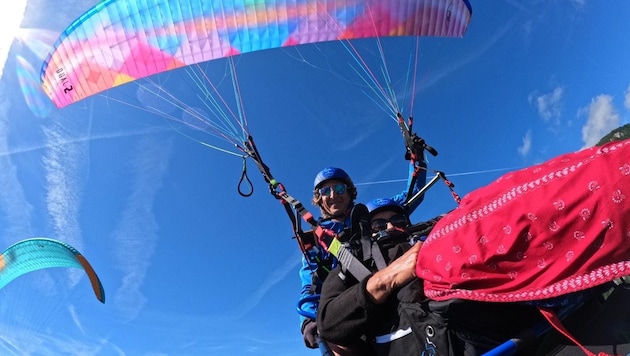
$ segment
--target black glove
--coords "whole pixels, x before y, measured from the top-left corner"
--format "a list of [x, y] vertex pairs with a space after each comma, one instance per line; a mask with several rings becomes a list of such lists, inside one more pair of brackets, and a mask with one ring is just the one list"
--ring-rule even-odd
[[302, 324], [301, 330], [303, 335], [303, 339], [306, 347], [313, 349], [318, 348], [318, 345], [316, 340], [317, 332], [317, 325], [315, 320], [311, 319], [306, 319]]

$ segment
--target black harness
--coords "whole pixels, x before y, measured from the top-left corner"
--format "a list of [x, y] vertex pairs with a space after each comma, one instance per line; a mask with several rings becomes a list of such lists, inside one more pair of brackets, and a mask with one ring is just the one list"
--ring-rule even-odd
[[[366, 266], [370, 260], [379, 269], [386, 267], [386, 262], [378, 245], [372, 236], [367, 208], [361, 204], [355, 204], [350, 214], [351, 225], [339, 234], [321, 227], [318, 222], [302, 203], [287, 192], [283, 184], [273, 177], [269, 168], [263, 161], [251, 135], [243, 142], [243, 147], [236, 145], [245, 155], [243, 159], [243, 171], [238, 186], [238, 193], [245, 197], [253, 195], [253, 186], [247, 174], [246, 160], [249, 156], [255, 163], [269, 187], [270, 192], [274, 198], [281, 202], [292, 224], [294, 236], [303, 254], [307, 260], [316, 262], [318, 267], [312, 272], [324, 278], [333, 262], [320, 260], [317, 253], [310, 253], [314, 249], [323, 248], [332, 254], [342, 264], [343, 268], [360, 281], [371, 273]], [[460, 199], [453, 189], [454, 185], [448, 180], [443, 172], [435, 171], [436, 175], [415, 195], [411, 196], [420, 171], [427, 170], [423, 155], [425, 150], [436, 157], [437, 151], [416, 134], [412, 132], [413, 119], [409, 117], [409, 124], [405, 123], [402, 114], [397, 114], [398, 123], [404, 138], [406, 149], [405, 158], [411, 161], [414, 167], [406, 201], [402, 206], [405, 208], [424, 195], [427, 190], [440, 179], [446, 184], [458, 204]], [[241, 187], [245, 181], [250, 187], [249, 192], [244, 192]], [[304, 231], [302, 227], [302, 220], [310, 225], [310, 230]], [[427, 221], [410, 227], [413, 231], [415, 226], [423, 226], [428, 228]], [[437, 220], [431, 219], [430, 229]], [[410, 237], [419, 235], [409, 234]]]

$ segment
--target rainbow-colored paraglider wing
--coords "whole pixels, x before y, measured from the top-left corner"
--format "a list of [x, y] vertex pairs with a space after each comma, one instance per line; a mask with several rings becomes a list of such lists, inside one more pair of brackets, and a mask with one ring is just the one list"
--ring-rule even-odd
[[153, 74], [200, 62], [258, 50], [325, 41], [383, 36], [443, 36], [460, 37], [464, 35], [471, 17], [471, 7], [467, 0], [198, 0], [104, 0], [81, 16], [62, 33], [43, 65], [41, 76], [44, 90], [58, 107], [63, 107], [101, 91]]
[[96, 273], [88, 262], [76, 249], [69, 245], [56, 240], [44, 238], [34, 238], [21, 241], [12, 245], [0, 254], [0, 289], [16, 278], [22, 275], [36, 270], [55, 267], [79, 268], [84, 270], [88, 276], [97, 299], [103, 303], [105, 302], [105, 295], [103, 287]]

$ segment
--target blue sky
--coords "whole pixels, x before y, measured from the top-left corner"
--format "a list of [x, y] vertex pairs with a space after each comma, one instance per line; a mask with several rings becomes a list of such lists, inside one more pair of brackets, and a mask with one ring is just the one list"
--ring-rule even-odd
[[[21, 0], [2, 5], [0, 57], [0, 248], [36, 235], [68, 241], [87, 257], [103, 281], [108, 301], [103, 306], [92, 296], [88, 281], [76, 271], [58, 270], [30, 273], [0, 290], [0, 354], [215, 355], [317, 355], [317, 351], [303, 348], [295, 305], [300, 287], [298, 276], [300, 253], [283, 209], [268, 193], [266, 186], [251, 161], [247, 170], [256, 190], [251, 198], [242, 198], [237, 191], [243, 160], [199, 144], [198, 140], [216, 144], [222, 142], [200, 132], [172, 130], [172, 122], [138, 109], [137, 86], [127, 85], [60, 110], [55, 108], [38, 88], [39, 68], [56, 37], [74, 19], [97, 2], [81, 0]], [[461, 196], [508, 171], [543, 161], [556, 155], [590, 146], [610, 130], [628, 122], [630, 103], [630, 47], [627, 43], [629, 3], [625, 1], [471, 1], [474, 16], [463, 39], [422, 38], [413, 115], [417, 133], [440, 152], [429, 160], [429, 168], [446, 172]], [[316, 212], [309, 202], [314, 175], [326, 165], [344, 166], [359, 186], [359, 202], [403, 191], [407, 168], [398, 126], [362, 92], [358, 79], [343, 65], [350, 59], [337, 43], [247, 54], [237, 60], [237, 71], [250, 130], [266, 163], [290, 193]], [[441, 183], [432, 188], [413, 220], [428, 218], [455, 207], [448, 191]], [[384, 41], [393, 77], [401, 79], [407, 69], [408, 40]], [[208, 68], [221, 78], [226, 63], [218, 61]], [[132, 107], [114, 100], [124, 98]]]

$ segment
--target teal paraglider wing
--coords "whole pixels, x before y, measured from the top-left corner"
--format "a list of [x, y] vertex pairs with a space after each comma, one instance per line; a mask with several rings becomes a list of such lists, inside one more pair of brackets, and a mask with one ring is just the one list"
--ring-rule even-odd
[[105, 303], [105, 295], [103, 287], [96, 273], [89, 263], [81, 253], [71, 246], [65, 243], [56, 240], [45, 238], [33, 238], [20, 241], [10, 246], [0, 254], [0, 289], [18, 277], [25, 274], [33, 271], [47, 268], [58, 267], [79, 268], [84, 270], [90, 281], [94, 292], [98, 300]]
[[42, 67], [41, 78], [44, 90], [58, 107], [63, 107], [97, 93], [119, 85], [158, 73], [206, 61], [259, 50], [326, 41], [388, 36], [426, 36], [463, 37], [473, 12], [467, 0], [225, 0], [103, 0], [72, 23], [60, 36]]

